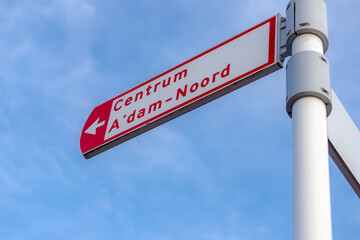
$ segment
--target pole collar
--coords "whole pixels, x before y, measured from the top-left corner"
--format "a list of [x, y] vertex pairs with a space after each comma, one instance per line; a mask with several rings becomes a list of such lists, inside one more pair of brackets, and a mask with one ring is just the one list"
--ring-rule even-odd
[[310, 96], [316, 97], [320, 99], [325, 103], [328, 117], [332, 109], [331, 99], [330, 70], [329, 62], [326, 57], [319, 53], [314, 51], [303, 51], [295, 54], [289, 60], [286, 67], [287, 90], [286, 105], [286, 110], [290, 117], [292, 117], [292, 105], [300, 98]]
[[325, 2], [322, 0], [292, 0], [287, 4], [286, 15], [286, 53], [284, 53], [284, 56], [292, 55], [292, 43], [296, 36], [303, 34], [313, 34], [317, 36], [322, 40], [324, 53], [326, 52], [329, 46], [328, 34], [327, 19], [327, 11]]

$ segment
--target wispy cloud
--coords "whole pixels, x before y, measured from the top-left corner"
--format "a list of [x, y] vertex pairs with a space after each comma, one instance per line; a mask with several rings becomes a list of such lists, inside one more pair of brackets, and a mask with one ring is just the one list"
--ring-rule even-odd
[[[82, 158], [78, 145], [81, 128], [93, 107], [254, 25], [279, 12], [285, 13], [286, 1], [190, 1], [144, 1], [56, 0], [45, 1], [5, 0], [0, 2], [0, 161], [0, 227], [0, 234], [11, 239], [101, 239], [111, 239], [115, 236], [132, 239], [289, 239], [290, 197], [291, 154], [290, 119], [285, 112], [285, 72], [276, 73], [157, 128], [89, 160]], [[337, 50], [331, 62], [336, 64], [335, 77], [346, 72], [345, 79], [355, 79], [357, 70], [355, 56], [358, 48], [355, 33], [351, 38], [344, 34], [340, 38], [333, 37], [334, 48], [347, 51], [344, 55]], [[350, 23], [356, 20], [357, 12], [345, 13], [358, 5], [352, 1], [346, 1], [338, 6], [343, 17], [336, 20], [341, 28], [340, 20]], [[359, 87], [355, 80], [342, 89], [354, 95]], [[328, 1], [329, 7], [340, 4], [335, 1]], [[353, 24], [342, 27], [350, 32]], [[344, 56], [351, 56], [351, 61], [344, 61]], [[333, 7], [331, 15], [337, 15]], [[349, 225], [357, 225], [354, 219]], [[338, 44], [345, 40], [344, 47]]]

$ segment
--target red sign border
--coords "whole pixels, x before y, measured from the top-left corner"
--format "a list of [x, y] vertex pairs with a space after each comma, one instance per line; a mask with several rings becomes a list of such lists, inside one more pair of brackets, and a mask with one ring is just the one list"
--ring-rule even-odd
[[[221, 89], [226, 87], [234, 83], [239, 80], [247, 77], [277, 62], [276, 50], [277, 48], [276, 44], [277, 30], [277, 22], [278, 16], [276, 15], [271, 18], [266, 20], [247, 30], [217, 45], [198, 55], [146, 81], [103, 103], [94, 108], [94, 110], [99, 107], [106, 104], [108, 105], [116, 99], [129, 93], [169, 73], [221, 47], [235, 40], [260, 27], [269, 23], [269, 43], [268, 62], [254, 69], [222, 84], [208, 91], [189, 100], [174, 107], [132, 127], [106, 140], [102, 144], [84, 152], [82, 150], [80, 139], [80, 148], [85, 158], [87, 154], [106, 145], [115, 140], [123, 137], [131, 132], [132, 132], [163, 117], [164, 116], [170, 114], [207, 96], [216, 92]], [[90, 117], [90, 115], [86, 122], [82, 131], [81, 138], [89, 126], [88, 122]], [[108, 122], [109, 115], [106, 119], [105, 126]]]

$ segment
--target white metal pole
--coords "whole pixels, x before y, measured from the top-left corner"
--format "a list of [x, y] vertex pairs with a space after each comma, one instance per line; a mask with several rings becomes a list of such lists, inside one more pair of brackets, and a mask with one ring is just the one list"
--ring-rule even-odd
[[[332, 240], [330, 197], [329, 174], [327, 128], [327, 115], [325, 103], [318, 98], [309, 96], [298, 99], [293, 105], [292, 111], [293, 127], [293, 232], [294, 240]], [[314, 51], [323, 54], [323, 44], [320, 38], [312, 34], [304, 34], [296, 37], [292, 45], [292, 55], [304, 51]]]

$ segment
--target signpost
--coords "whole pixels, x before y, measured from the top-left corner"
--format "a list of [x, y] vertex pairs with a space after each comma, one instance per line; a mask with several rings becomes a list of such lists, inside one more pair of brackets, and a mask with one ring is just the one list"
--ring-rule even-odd
[[286, 20], [279, 14], [153, 78], [94, 108], [83, 128], [80, 140], [81, 151], [85, 158], [89, 158], [183, 114], [277, 70], [282, 67], [283, 58], [291, 56], [287, 64], [287, 112], [293, 120], [293, 204], [294, 240], [319, 239], [332, 240], [328, 155], [329, 153], [360, 198], [360, 133], [330, 87], [330, 70], [329, 63], [324, 54], [328, 48], [326, 6], [324, 0], [292, 0], [288, 3]]
[[230, 92], [277, 70], [282, 67], [282, 61], [279, 56], [278, 47], [279, 23], [281, 16], [277, 15], [265, 21], [210, 49], [159, 75], [129, 90], [94, 108], [87, 120], [81, 133], [80, 144], [81, 151], [85, 158], [89, 158], [151, 129]]

